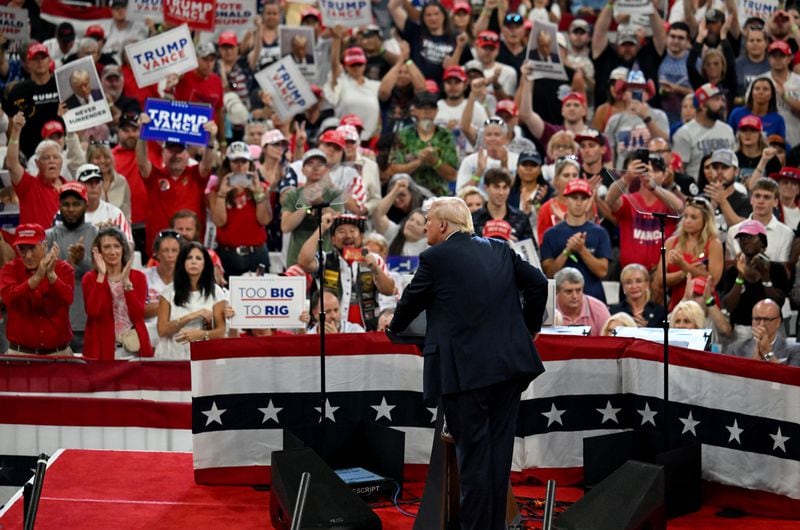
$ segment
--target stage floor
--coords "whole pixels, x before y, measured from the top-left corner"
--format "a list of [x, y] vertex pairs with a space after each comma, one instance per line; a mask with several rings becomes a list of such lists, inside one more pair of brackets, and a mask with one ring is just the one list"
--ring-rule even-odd
[[[255, 529], [272, 528], [269, 519], [269, 493], [248, 487], [216, 486], [201, 486], [194, 483], [191, 453], [124, 451], [64, 450], [56, 454], [47, 472], [36, 523], [36, 529], [184, 529], [217, 528]], [[718, 507], [704, 506], [701, 511], [671, 521], [668, 528], [684, 530], [713, 529], [781, 530], [800, 529], [800, 522], [752, 517], [728, 519], [717, 517]], [[394, 507], [376, 509], [385, 530], [410, 530], [413, 524], [412, 518], [402, 514]], [[22, 497], [14, 496], [0, 513], [0, 528], [14, 529], [22, 527]], [[543, 487], [519, 486], [514, 489], [518, 498], [543, 498]], [[558, 501], [573, 501], [582, 494], [577, 488], [559, 488], [557, 496]], [[422, 484], [411, 484], [406, 488], [407, 498], [420, 497]], [[406, 510], [416, 512], [416, 506], [403, 506]], [[531, 523], [526, 528], [540, 528], [539, 524]]]

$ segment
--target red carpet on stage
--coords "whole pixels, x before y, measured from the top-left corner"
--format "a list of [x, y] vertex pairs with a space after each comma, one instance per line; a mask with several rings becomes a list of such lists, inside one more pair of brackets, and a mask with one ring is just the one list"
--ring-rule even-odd
[[[194, 483], [191, 454], [171, 452], [66, 450], [57, 454], [47, 471], [36, 523], [36, 529], [186, 529], [215, 528], [226, 529], [271, 528], [269, 521], [269, 493], [246, 487], [224, 486], [201, 486]], [[699, 512], [670, 521], [669, 528], [682, 530], [741, 529], [800, 530], [800, 521], [773, 520], [753, 517], [726, 519], [715, 515], [721, 508], [707, 505]], [[400, 513], [393, 507], [377, 509], [385, 530], [410, 530], [414, 520]], [[0, 528], [10, 529], [22, 528], [22, 497], [14, 500], [0, 516]], [[513, 489], [519, 500], [544, 497], [543, 487], [535, 486], [517, 486]], [[580, 490], [573, 488], [560, 488], [557, 494], [558, 501], [573, 501], [581, 495]], [[406, 491], [408, 497], [421, 495], [421, 484], [410, 484]], [[539, 524], [531, 523], [527, 528], [540, 528]], [[416, 506], [406, 507], [408, 511], [416, 511]]]

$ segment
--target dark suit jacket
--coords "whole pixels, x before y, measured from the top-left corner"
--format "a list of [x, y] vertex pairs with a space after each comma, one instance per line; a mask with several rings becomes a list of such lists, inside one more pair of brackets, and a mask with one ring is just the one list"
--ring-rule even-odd
[[[65, 100], [65, 104], [68, 109], [76, 108], [82, 105], [77, 96], [74, 94]], [[99, 101], [103, 100], [103, 96], [102, 91], [95, 89], [91, 90], [91, 96], [93, 101]]]
[[[424, 363], [423, 386], [425, 399], [438, 399], [439, 395], [457, 393], [481, 388], [505, 381], [516, 380], [527, 383], [545, 371], [530, 337], [540, 329], [547, 298], [547, 281], [542, 272], [522, 260], [505, 242], [458, 233], [421, 253], [419, 267], [412, 281], [405, 289], [390, 326], [394, 332], [403, 331], [420, 312], [427, 310], [427, 330], [423, 349]], [[520, 291], [524, 300], [524, 307], [520, 301]]]

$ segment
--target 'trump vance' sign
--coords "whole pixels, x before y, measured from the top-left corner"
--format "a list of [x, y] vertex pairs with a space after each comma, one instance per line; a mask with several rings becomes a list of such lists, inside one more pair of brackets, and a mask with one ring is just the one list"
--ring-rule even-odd
[[304, 309], [306, 282], [305, 277], [285, 277], [277, 275], [266, 275], [264, 276], [242, 276], [230, 278], [230, 287], [231, 305], [235, 314], [231, 322], [231, 326], [238, 329], [293, 328], [302, 328], [306, 326], [300, 319], [300, 315]]
[[288, 119], [314, 105], [317, 100], [310, 87], [294, 60], [289, 55], [279, 61], [262, 70], [255, 75], [256, 80], [262, 89], [270, 95], [275, 112], [284, 120]]
[[176, 25], [186, 23], [190, 28], [203, 31], [213, 31], [215, 23], [216, 0], [163, 0], [164, 12], [164, 19], [166, 23]]
[[208, 146], [209, 138], [209, 133], [203, 128], [203, 124], [211, 120], [213, 111], [209, 104], [193, 103], [148, 98], [145, 102], [145, 111], [151, 119], [149, 123], [143, 126], [140, 135], [142, 139], [147, 140], [170, 142]]
[[187, 26], [184, 25], [137, 43], [129, 44], [125, 49], [131, 65], [138, 86], [143, 87], [155, 84], [168, 74], [180, 74], [197, 68], [198, 64], [195, 49]]
[[322, 16], [322, 21], [325, 26], [330, 27], [337, 25], [341, 25], [347, 27], [357, 27], [372, 24], [371, 2], [368, 0], [320, 0], [320, 9]]

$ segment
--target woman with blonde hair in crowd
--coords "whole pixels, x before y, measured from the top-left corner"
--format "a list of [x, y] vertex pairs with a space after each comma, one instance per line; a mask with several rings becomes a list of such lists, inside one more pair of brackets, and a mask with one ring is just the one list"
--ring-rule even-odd
[[661, 327], [665, 316], [663, 305], [658, 304], [651, 300], [650, 283], [650, 275], [648, 271], [642, 264], [632, 263], [623, 268], [620, 275], [620, 282], [623, 292], [623, 299], [617, 304], [612, 305], [609, 309], [612, 314], [622, 312], [630, 314], [639, 327]]
[[460, 198], [466, 203], [471, 213], [483, 208], [486, 202], [486, 198], [477, 186], [469, 185], [461, 188], [457, 195]]
[[555, 174], [555, 161], [561, 157], [570, 155], [577, 156], [578, 152], [578, 145], [575, 141], [574, 135], [569, 131], [560, 131], [553, 134], [548, 142], [546, 147], [547, 159], [552, 162], [541, 167], [541, 172], [546, 181], [552, 184]]
[[677, 304], [671, 312], [669, 316], [670, 327], [677, 329], [703, 329], [706, 320], [705, 313], [698, 303], [692, 300], [684, 300]]
[[[688, 199], [680, 222], [674, 234], [666, 241], [667, 257], [667, 276], [666, 280], [670, 298], [669, 307], [670, 311], [682, 300], [688, 274], [697, 277], [710, 275], [714, 278], [721, 278], [724, 267], [724, 259], [722, 245], [718, 238], [714, 209], [709, 201], [701, 196]], [[654, 275], [655, 286], [661, 287], [662, 277], [660, 261]]]
[[628, 313], [622, 312], [618, 312], [611, 315], [606, 321], [600, 331], [600, 336], [615, 336], [614, 330], [619, 327], [637, 327], [636, 323]]
[[99, 167], [102, 175], [102, 192], [101, 199], [115, 206], [121, 210], [127, 220], [130, 220], [131, 210], [131, 193], [127, 180], [115, 170], [114, 161], [109, 145], [105, 143], [93, 143], [88, 144], [86, 155], [87, 163], [94, 164]]

